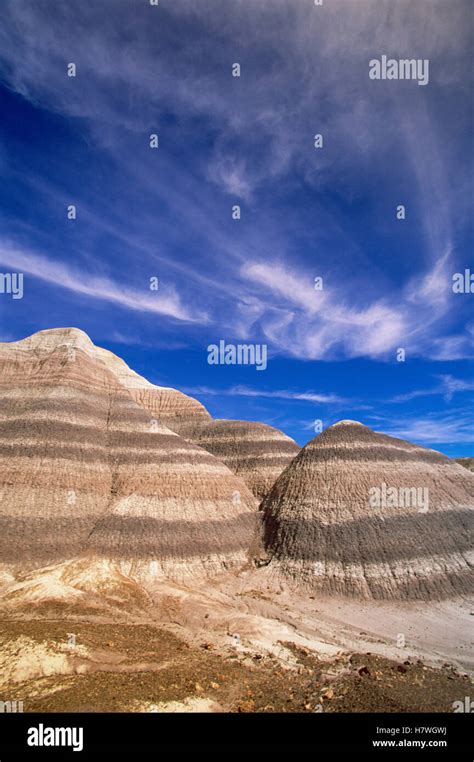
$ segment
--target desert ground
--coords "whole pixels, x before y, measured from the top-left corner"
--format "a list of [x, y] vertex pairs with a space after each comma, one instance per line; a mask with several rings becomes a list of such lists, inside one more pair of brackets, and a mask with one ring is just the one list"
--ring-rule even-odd
[[114, 569], [77, 563], [74, 568], [59, 565], [5, 585], [1, 597], [2, 619], [0, 638], [2, 694], [23, 703], [24, 712], [372, 712], [452, 712], [454, 703], [473, 693], [472, 627], [474, 607], [464, 600], [426, 604], [358, 601], [342, 598], [312, 596], [274, 580], [263, 570], [224, 574], [217, 578], [183, 583], [159, 582], [146, 591]]

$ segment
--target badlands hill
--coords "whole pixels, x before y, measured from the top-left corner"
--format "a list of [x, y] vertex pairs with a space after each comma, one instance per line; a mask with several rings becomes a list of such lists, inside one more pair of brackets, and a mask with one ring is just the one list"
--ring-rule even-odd
[[[75, 329], [57, 329], [40, 332], [24, 340], [0, 345], [0, 564], [13, 568], [33, 568], [83, 555], [114, 560], [131, 576], [141, 578], [165, 575], [176, 577], [198, 572], [213, 573], [245, 562], [253, 534], [257, 502], [242, 480], [211, 454], [177, 435], [146, 411], [120, 380], [109, 357], [104, 363], [104, 351], [96, 349], [85, 333]], [[162, 405], [170, 412], [174, 399], [182, 412], [188, 403], [184, 394], [159, 394]], [[203, 407], [193, 401], [189, 405], [189, 414], [206, 417]]]
[[326, 430], [308, 444], [281, 475], [262, 505], [264, 515], [262, 563], [270, 562], [269, 573], [283, 576], [322, 592], [381, 599], [436, 599], [471, 593], [474, 588], [472, 569], [472, 540], [474, 497], [474, 476], [440, 453], [378, 433], [355, 421], [342, 421]]
[[458, 463], [464, 467], [471, 471], [474, 471], [474, 458], [470, 457], [463, 457], [465, 458], [461, 458], [455, 459], [457, 463]]
[[[465, 595], [472, 590], [468, 555], [471, 544], [474, 475], [438, 453], [372, 432], [354, 421], [333, 426], [299, 452], [297, 446], [272, 427], [240, 421], [214, 421], [200, 403], [175, 390], [152, 386], [112, 354], [96, 347], [81, 330], [56, 329], [0, 346], [0, 682], [4, 696], [21, 697], [28, 711], [447, 711], [472, 689], [467, 675], [442, 667], [447, 663], [472, 672], [472, 605]], [[262, 518], [263, 536], [255, 532], [256, 518]], [[265, 494], [260, 515], [256, 496]], [[398, 643], [399, 633], [407, 633], [406, 643]]]
[[96, 355], [110, 370], [127, 390], [138, 405], [148, 412], [151, 418], [157, 420], [188, 441], [193, 442], [214, 455], [232, 471], [239, 475], [259, 501], [266, 495], [276, 479], [300, 449], [296, 442], [276, 428], [260, 423], [245, 421], [214, 420], [202, 404], [193, 398], [175, 389], [157, 386], [135, 372], [121, 359], [108, 350], [95, 347]]
[[120, 357], [105, 349], [98, 347], [94, 347], [96, 356], [110, 371], [121, 385], [126, 389], [137, 404], [148, 412], [151, 418], [158, 420], [162, 424], [179, 434], [182, 427], [191, 425], [202, 421], [206, 422], [212, 420], [210, 415], [203, 405], [197, 400], [175, 389], [154, 385], [131, 369]]
[[210, 420], [212, 421], [194, 423], [182, 430], [182, 435], [210, 452], [242, 478], [259, 501], [265, 497], [281, 473], [297, 454], [300, 449], [296, 442], [279, 430], [266, 424], [234, 420]]
[[269, 572], [325, 592], [369, 598], [447, 598], [472, 591], [470, 556], [474, 499], [474, 477], [469, 471], [439, 453], [377, 433], [356, 422], [344, 421], [329, 428], [300, 451], [293, 441], [271, 426], [243, 421], [214, 421], [199, 402], [176, 390], [153, 386], [110, 352], [94, 346], [88, 336], [78, 329], [54, 329], [40, 332], [22, 341], [0, 344], [0, 569], [27, 570], [82, 557], [109, 560], [134, 579], [179, 578], [198, 573], [213, 574], [228, 568], [243, 568], [258, 545], [254, 530], [260, 498], [263, 529], [258, 564], [269, 564]]

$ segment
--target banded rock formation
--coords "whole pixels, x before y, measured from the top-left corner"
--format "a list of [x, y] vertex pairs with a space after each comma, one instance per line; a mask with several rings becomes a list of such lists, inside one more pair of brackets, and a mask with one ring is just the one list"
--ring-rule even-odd
[[381, 599], [439, 599], [472, 592], [474, 588], [472, 570], [472, 540], [474, 497], [474, 476], [440, 453], [378, 433], [357, 422], [343, 421], [330, 427], [308, 444], [282, 474], [262, 504], [264, 516], [261, 563], [269, 563], [269, 572], [286, 576], [322, 592]]
[[119, 357], [108, 350], [95, 346], [96, 355], [115, 376], [120, 384], [126, 388], [134, 400], [149, 413], [152, 420], [156, 420], [176, 433], [181, 434], [181, 429], [211, 420], [211, 416], [202, 404], [197, 400], [175, 389], [155, 385], [134, 371]]
[[209, 422], [194, 424], [182, 430], [182, 435], [212, 453], [235, 473], [243, 479], [251, 491], [260, 501], [266, 496], [281, 473], [289, 464], [300, 450], [295, 441], [276, 428], [260, 423], [235, 420], [212, 420]]
[[135, 401], [149, 413], [151, 418], [159, 421], [188, 441], [193, 442], [214, 455], [235, 473], [241, 477], [259, 501], [266, 495], [280, 474], [300, 450], [296, 442], [277, 429], [262, 423], [227, 420], [213, 420], [203, 405], [193, 398], [174, 389], [156, 386], [130, 369], [123, 360], [107, 350], [95, 347], [97, 355], [129, 392]]
[[86, 334], [76, 329], [55, 329], [38, 333], [22, 341], [0, 345], [0, 564], [31, 569], [83, 555], [117, 561], [122, 569], [138, 579], [166, 574], [174, 578], [196, 572], [212, 573], [244, 563], [253, 534], [256, 502], [244, 483], [210, 453], [183, 439], [154, 419], [134, 399], [104, 362]]

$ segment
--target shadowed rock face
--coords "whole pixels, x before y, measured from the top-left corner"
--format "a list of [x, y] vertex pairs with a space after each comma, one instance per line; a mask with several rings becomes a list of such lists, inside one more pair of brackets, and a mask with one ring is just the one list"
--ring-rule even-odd
[[277, 574], [281, 573], [322, 592], [379, 598], [419, 599], [442, 598], [472, 592], [474, 588], [472, 572], [472, 539], [474, 499], [474, 476], [441, 454], [398, 439], [376, 433], [359, 423], [348, 421], [332, 426], [308, 444], [279, 478], [263, 503], [263, 558]]
[[0, 345], [0, 563], [32, 568], [84, 554], [117, 560], [133, 577], [178, 576], [200, 572], [213, 573], [245, 562], [254, 529], [256, 501], [242, 481], [208, 452], [186, 441], [148, 414], [124, 387], [85, 334], [73, 328], [41, 332], [22, 341]]
[[466, 458], [461, 458], [455, 459], [457, 463], [458, 463], [464, 467], [471, 471], [474, 471], [474, 458], [468, 457], [464, 457]]
[[244, 480], [249, 488], [260, 502], [270, 490], [278, 477], [294, 458], [300, 449], [296, 442], [277, 429], [267, 425], [253, 422], [232, 420], [215, 420], [208, 422], [195, 424], [183, 429], [181, 434], [187, 439], [194, 442], [214, 455]]

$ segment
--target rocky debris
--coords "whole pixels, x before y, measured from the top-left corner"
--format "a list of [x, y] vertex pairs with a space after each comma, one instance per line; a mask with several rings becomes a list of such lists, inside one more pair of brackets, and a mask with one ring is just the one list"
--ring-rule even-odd
[[[174, 634], [162, 628], [150, 625], [79, 622], [74, 623], [26, 621], [10, 621], [0, 624], [0, 665], [4, 685], [8, 684], [9, 694], [23, 698], [25, 712], [68, 712], [72, 711], [141, 712], [339, 712], [350, 711], [453, 712], [453, 703], [472, 693], [472, 680], [449, 667], [434, 669], [417, 663], [404, 675], [397, 671], [395, 662], [381, 657], [352, 654], [350, 667], [347, 656], [324, 662], [308, 649], [303, 654], [306, 668], [301, 671], [287, 669], [270, 659], [263, 659], [249, 667], [245, 662], [228, 659], [226, 652], [204, 651], [198, 647], [183, 648], [183, 642]], [[71, 625], [77, 641], [75, 650], [68, 647]], [[324, 675], [329, 672], [337, 673], [337, 678], [329, 684]], [[369, 674], [358, 674], [365, 665]], [[295, 656], [301, 651], [294, 645]]]

